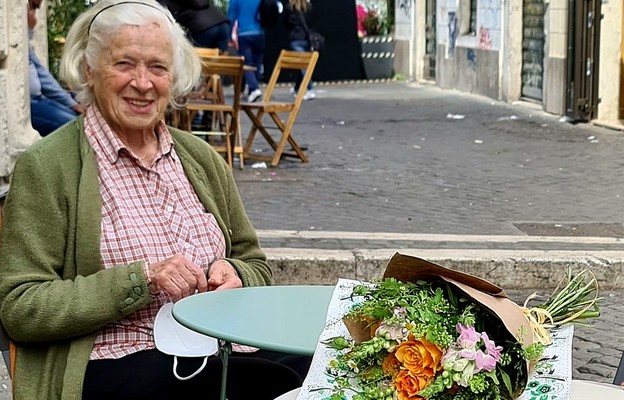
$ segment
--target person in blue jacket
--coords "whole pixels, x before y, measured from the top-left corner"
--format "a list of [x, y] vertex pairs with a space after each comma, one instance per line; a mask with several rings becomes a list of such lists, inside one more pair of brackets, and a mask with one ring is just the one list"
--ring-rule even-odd
[[[41, 136], [46, 136], [58, 128], [69, 122], [85, 111], [85, 107], [77, 102], [58, 82], [44, 65], [40, 61], [37, 57], [33, 49], [29, 45], [29, 75], [31, 118], [31, 123], [34, 129], [38, 131]], [[42, 0], [29, 0], [28, 5], [28, 16], [29, 40], [32, 36], [32, 32], [37, 23], [36, 10], [40, 7]]]
[[261, 0], [230, 0], [227, 14], [227, 18], [231, 21], [232, 26], [237, 25], [237, 30], [239, 54], [244, 57], [246, 65], [254, 67], [256, 71], [246, 71], [244, 75], [244, 84], [247, 88], [247, 102], [253, 102], [258, 100], [262, 97], [262, 92], [259, 87], [259, 83], [263, 72], [263, 56], [265, 48], [265, 37], [264, 30], [260, 24], [257, 14], [259, 5]]

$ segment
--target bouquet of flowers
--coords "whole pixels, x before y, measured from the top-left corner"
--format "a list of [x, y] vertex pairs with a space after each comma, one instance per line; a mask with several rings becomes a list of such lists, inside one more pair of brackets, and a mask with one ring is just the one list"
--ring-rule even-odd
[[[470, 275], [447, 269], [417, 258], [396, 254], [390, 262], [382, 280], [369, 284], [355, 285], [351, 295], [354, 305], [342, 318], [350, 336], [337, 336], [322, 342], [336, 353], [325, 369], [334, 383], [330, 400], [345, 400], [347, 392], [353, 400], [392, 399], [405, 400], [410, 399], [462, 400], [475, 399], [514, 399], [520, 396], [527, 384], [530, 369], [541, 356], [546, 344], [534, 334], [543, 326], [528, 318], [535, 310], [519, 306], [511, 301], [502, 289], [486, 281]], [[586, 290], [577, 292], [576, 300], [570, 301], [570, 283], [563, 295], [553, 294], [551, 300], [559, 297], [558, 307], [562, 302], [578, 316], [590, 317], [597, 316], [597, 303], [596, 286], [580, 285]], [[588, 313], [587, 307], [594, 307], [595, 311]], [[594, 302], [587, 302], [587, 296], [593, 298]], [[584, 311], [574, 308], [580, 304]], [[546, 311], [543, 305], [536, 307]]]

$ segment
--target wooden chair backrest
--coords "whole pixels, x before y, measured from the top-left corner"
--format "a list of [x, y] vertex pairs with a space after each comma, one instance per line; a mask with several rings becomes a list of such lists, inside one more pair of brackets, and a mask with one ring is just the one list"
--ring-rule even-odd
[[[244, 69], [244, 58], [239, 56], [219, 55], [202, 57], [203, 68], [202, 73], [204, 77], [202, 84], [201, 96], [195, 100], [190, 100], [184, 108], [193, 114], [197, 110], [212, 113], [210, 132], [202, 131], [194, 131], [191, 126], [190, 121], [187, 121], [187, 130], [197, 135], [206, 137], [215, 136], [221, 136], [225, 138], [225, 143], [221, 145], [212, 144], [217, 152], [226, 153], [227, 161], [231, 168], [233, 164], [233, 154], [240, 154], [241, 168], [243, 163], [242, 146], [240, 135], [240, 125], [239, 121], [240, 101]], [[225, 86], [223, 80], [226, 76], [232, 79], [231, 89]]]
[[302, 52], [286, 50], [282, 50], [273, 69], [271, 76], [269, 80], [263, 101], [267, 102], [271, 100], [272, 94], [280, 76], [284, 71], [293, 70], [306, 70], [297, 95], [295, 102], [298, 103], [303, 99], [308, 84], [312, 77], [319, 56], [319, 52]]
[[[239, 56], [215, 55], [217, 56], [207, 56], [202, 59], [203, 65], [203, 74], [210, 80], [212, 80], [212, 85], [218, 84], [222, 86], [222, 81], [218, 81], [215, 83], [214, 78], [229, 77], [233, 80], [233, 94], [232, 102], [234, 106], [234, 112], [238, 114], [243, 75], [244, 63], [244, 58]], [[212, 92], [217, 88], [206, 86]], [[224, 102], [225, 98], [220, 100]]]
[[218, 56], [219, 54], [219, 49], [217, 48], [211, 48], [195, 47], [195, 51], [197, 55], [201, 58], [214, 56]]

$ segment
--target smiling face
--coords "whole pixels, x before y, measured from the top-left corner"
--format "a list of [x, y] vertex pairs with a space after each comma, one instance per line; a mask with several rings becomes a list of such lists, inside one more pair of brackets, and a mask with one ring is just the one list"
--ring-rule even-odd
[[103, 50], [94, 67], [86, 67], [87, 83], [92, 87], [96, 104], [110, 127], [118, 134], [124, 136], [145, 133], [151, 134], [156, 123], [163, 118], [170, 96], [172, 81], [172, 69], [173, 49], [166, 29], [156, 24], [149, 24], [140, 26], [125, 25], [111, 36], [108, 48]]

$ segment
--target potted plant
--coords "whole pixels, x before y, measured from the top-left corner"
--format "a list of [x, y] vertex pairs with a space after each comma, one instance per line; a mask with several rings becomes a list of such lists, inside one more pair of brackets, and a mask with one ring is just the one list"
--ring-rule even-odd
[[393, 74], [394, 60], [394, 39], [391, 34], [392, 28], [392, 19], [394, 2], [389, 0], [385, 4], [385, 9], [379, 6], [379, 3], [371, 3], [368, 6], [361, 3], [357, 3], [358, 33], [360, 37], [361, 49], [361, 56], [366, 79], [387, 79], [392, 78]]

